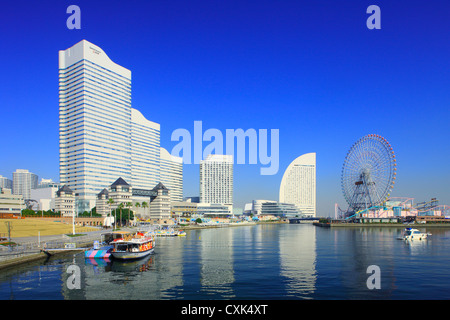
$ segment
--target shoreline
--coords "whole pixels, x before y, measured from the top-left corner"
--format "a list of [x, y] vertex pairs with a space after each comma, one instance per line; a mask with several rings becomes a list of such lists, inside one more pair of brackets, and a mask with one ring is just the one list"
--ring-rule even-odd
[[[49, 258], [47, 254], [41, 250], [40, 252], [28, 253], [23, 253], [23, 255], [18, 257], [2, 260], [0, 262], [0, 270], [13, 267], [30, 262], [38, 261], [39, 260]], [[237, 223], [233, 223], [221, 225], [197, 225], [177, 226], [173, 226], [173, 228], [181, 230], [192, 230], [205, 229], [224, 228], [229, 227], [250, 226], [254, 226], [260, 224], [281, 224], [287, 222], [273, 221], [269, 221], [265, 222], [257, 222]], [[63, 251], [53, 251], [51, 255], [52, 257], [72, 252], [81, 251], [79, 250], [65, 250]], [[25, 238], [29, 239], [31, 237], [16, 237], [11, 239], [18, 241], [18, 238]], [[60, 236], [58, 235], [51, 235], [46, 237], [56, 236]], [[70, 239], [64, 239], [69, 242], [70, 242]], [[40, 241], [45, 242], [45, 240], [43, 239]], [[82, 243], [85, 245], [88, 243]], [[52, 251], [50, 248], [48, 251]], [[36, 240], [38, 238], [36, 235]]]
[[328, 228], [332, 228], [336, 227], [339, 228], [346, 227], [350, 228], [361, 227], [394, 227], [409, 228], [407, 227], [416, 228], [450, 228], [450, 223], [439, 223], [413, 224], [391, 223], [330, 223], [314, 223], [315, 226]]

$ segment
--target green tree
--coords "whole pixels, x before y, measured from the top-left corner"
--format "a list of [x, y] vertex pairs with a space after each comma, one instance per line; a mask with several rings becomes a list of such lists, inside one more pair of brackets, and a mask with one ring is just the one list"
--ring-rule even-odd
[[120, 203], [118, 206], [118, 207], [120, 214], [120, 218], [119, 223], [120, 221], [120, 226], [122, 226], [122, 210], [124, 207], [124, 203]]
[[[112, 214], [111, 207], [112, 204], [114, 204], [114, 200], [111, 198], [109, 198], [107, 202], [107, 203], [109, 206], [109, 211], [110, 215]], [[116, 219], [114, 221], [113, 229], [115, 229]], [[114, 216], [115, 218], [115, 215]]]
[[139, 209], [141, 206], [142, 205], [138, 202], [136, 202], [135, 205], [136, 209], [137, 207], [136, 212], [139, 213], [138, 207]]
[[142, 206], [144, 209], [144, 215], [145, 213], [145, 208], [148, 208], [149, 207], [148, 203], [144, 201], [143, 203], [142, 201]]
[[128, 226], [129, 224], [131, 211], [131, 207], [133, 206], [132, 202], [127, 202], [126, 205], [127, 209], [128, 207], [129, 213], [127, 218], [129, 219], [126, 219], [127, 223]]

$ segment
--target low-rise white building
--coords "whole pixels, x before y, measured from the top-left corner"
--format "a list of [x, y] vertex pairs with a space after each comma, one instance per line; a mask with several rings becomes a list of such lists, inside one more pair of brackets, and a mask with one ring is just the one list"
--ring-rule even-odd
[[7, 188], [0, 188], [0, 215], [3, 214], [9, 214], [20, 215], [21, 211], [25, 208], [25, 204], [24, 199], [22, 195], [18, 195], [12, 194], [12, 190]]
[[66, 185], [62, 187], [56, 192], [55, 205], [55, 212], [59, 213], [63, 216], [74, 216], [75, 214], [75, 195], [73, 191], [67, 186]]

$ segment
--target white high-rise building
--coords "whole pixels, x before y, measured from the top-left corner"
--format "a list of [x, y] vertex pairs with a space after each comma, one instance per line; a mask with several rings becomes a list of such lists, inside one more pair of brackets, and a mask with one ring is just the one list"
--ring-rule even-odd
[[170, 201], [174, 201], [181, 202], [183, 199], [183, 163], [181, 157], [174, 156], [169, 153], [166, 149], [160, 147], [160, 181], [166, 188], [170, 190]]
[[131, 184], [133, 188], [150, 190], [161, 181], [160, 170], [160, 125], [147, 119], [137, 110], [131, 107], [131, 71], [111, 61], [101, 48], [87, 41], [83, 40], [70, 48], [59, 52], [60, 104], [60, 184], [69, 186], [77, 196], [77, 211], [82, 212], [95, 206], [97, 195], [120, 177]]
[[316, 153], [308, 153], [297, 158], [289, 165], [284, 174], [281, 182], [279, 194], [279, 202], [284, 203], [295, 204], [302, 214], [306, 216], [316, 216]]
[[7, 178], [0, 175], [0, 188], [4, 188], [12, 190], [13, 188], [13, 182], [12, 180]]
[[38, 184], [38, 176], [24, 169], [17, 169], [13, 174], [13, 195], [22, 195], [24, 200], [31, 199], [31, 189], [36, 188]]
[[147, 120], [137, 109], [131, 109], [131, 183], [134, 188], [147, 189], [153, 189], [160, 181], [160, 125], [154, 122]]
[[233, 204], [233, 155], [217, 155], [213, 154], [208, 156], [205, 160], [200, 161], [200, 203], [221, 204]]
[[60, 125], [59, 129], [60, 145], [60, 184], [70, 187], [80, 200], [92, 201], [89, 206], [95, 205], [95, 197], [105, 186], [109, 185], [119, 177], [131, 180], [131, 71], [112, 62], [102, 49], [86, 40], [82, 40], [67, 50], [59, 51], [59, 83]]

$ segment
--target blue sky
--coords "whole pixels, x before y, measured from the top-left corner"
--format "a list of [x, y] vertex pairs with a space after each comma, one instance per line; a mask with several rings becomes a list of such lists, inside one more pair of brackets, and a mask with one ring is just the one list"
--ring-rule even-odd
[[[0, 12], [1, 66], [0, 102], [3, 136], [0, 140], [0, 175], [11, 177], [15, 168], [26, 168], [42, 177], [59, 180], [58, 155], [58, 52], [84, 39], [101, 47], [113, 61], [132, 71], [132, 104], [150, 120], [161, 123], [161, 145], [170, 151], [176, 143], [170, 140], [171, 132], [179, 127], [193, 130], [194, 120], [202, 120], [204, 129], [280, 129], [280, 171], [271, 177], [259, 175], [260, 165], [236, 165], [234, 198], [237, 208], [254, 199], [277, 199], [282, 175], [289, 163], [303, 153], [317, 152], [317, 187], [318, 215], [334, 215], [334, 202], [346, 207], [341, 193], [340, 174], [346, 153], [354, 142], [366, 134], [375, 133], [384, 136], [393, 145], [398, 161], [397, 183], [391, 195], [415, 197], [418, 202], [434, 197], [450, 205], [449, 133], [450, 105], [450, 23], [448, 19], [449, 1], [319, 0], [311, 1], [248, 1], [244, 0], [150, 1], [4, 1]], [[185, 165], [184, 195], [198, 195], [198, 165]], [[66, 7], [76, 3], [81, 9], [81, 30], [66, 29]], [[366, 8], [373, 3], [381, 8], [381, 30], [368, 30]]]

